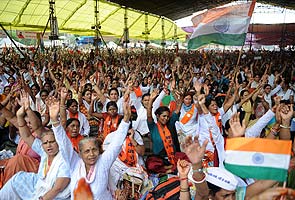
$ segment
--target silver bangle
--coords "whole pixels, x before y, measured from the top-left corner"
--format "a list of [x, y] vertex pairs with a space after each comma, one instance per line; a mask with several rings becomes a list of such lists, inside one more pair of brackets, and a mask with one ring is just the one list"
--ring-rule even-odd
[[288, 126], [285, 126], [281, 124], [280, 123], [280, 127], [286, 129], [290, 129], [292, 127]]

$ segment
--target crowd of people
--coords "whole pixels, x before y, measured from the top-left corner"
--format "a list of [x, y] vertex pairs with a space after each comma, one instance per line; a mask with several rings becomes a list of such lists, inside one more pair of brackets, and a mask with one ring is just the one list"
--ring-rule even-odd
[[250, 178], [243, 178], [226, 170], [224, 166], [226, 140], [234, 137], [257, 138], [266, 138], [276, 140], [292, 140], [292, 153], [294, 153], [295, 116], [293, 112], [295, 81], [294, 51], [214, 51], [172, 52], [130, 49], [122, 51], [85, 51], [62, 49], [48, 49], [44, 52], [25, 51], [26, 57], [21, 57], [14, 49], [6, 48], [2, 51], [0, 62], [0, 166], [5, 170], [0, 174], [1, 182], [0, 199], [117, 199], [145, 199], [149, 192], [164, 180], [173, 177], [179, 177], [180, 187], [177, 198], [182, 200], [227, 199], [273, 199], [280, 198], [295, 199], [295, 158], [291, 157], [288, 176], [284, 185], [274, 180], [257, 180]]

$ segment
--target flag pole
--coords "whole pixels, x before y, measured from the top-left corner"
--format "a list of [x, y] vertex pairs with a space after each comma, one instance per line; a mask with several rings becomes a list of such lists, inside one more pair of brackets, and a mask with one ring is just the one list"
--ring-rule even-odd
[[241, 56], [243, 50], [244, 44], [241, 48], [241, 50], [240, 50], [237, 62], [236, 67], [237, 68], [239, 64]]
[[[280, 200], [285, 200], [286, 198], [286, 196], [285, 195], [281, 195], [281, 196]], [[286, 181], [284, 181], [283, 184], [283, 188], [286, 188]]]

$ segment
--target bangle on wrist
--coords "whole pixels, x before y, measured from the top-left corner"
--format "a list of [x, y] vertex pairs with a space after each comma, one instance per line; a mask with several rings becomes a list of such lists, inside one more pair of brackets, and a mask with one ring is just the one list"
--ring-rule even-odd
[[195, 173], [203, 173], [203, 168], [198, 168], [200, 169], [194, 169], [192, 170], [194, 174]]
[[206, 179], [206, 175], [207, 176], [204, 172], [202, 179], [200, 180], [195, 180], [192, 176], [191, 178], [189, 177], [191, 181], [197, 184], [203, 183]]
[[61, 123], [58, 121], [51, 121], [51, 124], [54, 125]]
[[60, 105], [60, 108], [66, 109], [65, 105]]
[[18, 125], [18, 128], [21, 128], [26, 126], [26, 124], [22, 125]]
[[288, 126], [287, 126], [280, 124], [280, 127], [286, 129], [290, 129], [292, 127]]
[[191, 190], [188, 188], [180, 188], [180, 192], [189, 192]]
[[[203, 183], [206, 179], [206, 175], [207, 177], [206, 173], [203, 173], [204, 172], [202, 169], [201, 173], [202, 172], [202, 176], [201, 180], [195, 180], [193, 177], [194, 172], [192, 171], [194, 171], [192, 167], [188, 175], [188, 179], [192, 182], [196, 184], [198, 184]], [[197, 169], [198, 173], [199, 175], [200, 173], [200, 169]]]
[[188, 178], [186, 177], [182, 178], [179, 178], [180, 181], [188, 180]]

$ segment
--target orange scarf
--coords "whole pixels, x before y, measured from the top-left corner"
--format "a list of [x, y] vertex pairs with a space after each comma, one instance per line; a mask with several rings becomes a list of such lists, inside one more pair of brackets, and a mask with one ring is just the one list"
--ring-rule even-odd
[[78, 112], [75, 114], [74, 114], [69, 111], [68, 114], [69, 112], [69, 118], [73, 118], [78, 119], [78, 113], [80, 112]]
[[203, 169], [204, 168], [212, 167], [214, 166], [214, 162], [215, 156], [214, 156], [215, 154], [208, 150], [206, 150], [205, 153], [204, 158], [202, 162]]
[[104, 122], [103, 131], [103, 136], [104, 138], [110, 133], [116, 130], [117, 130], [118, 126], [119, 119], [119, 115], [118, 114], [115, 118], [114, 124], [113, 121], [110, 115], [108, 115], [105, 120]]
[[122, 149], [122, 150], [119, 155], [119, 159], [123, 162], [129, 167], [136, 167], [137, 161], [137, 157], [135, 148], [132, 144], [130, 139], [129, 136], [127, 136], [125, 142], [125, 149]]
[[193, 105], [192, 104], [192, 108], [187, 112], [186, 113], [182, 119], [181, 118], [181, 123], [184, 124], [186, 124], [192, 117], [194, 113], [195, 106]]
[[136, 87], [133, 87], [133, 91], [134, 91], [137, 97], [141, 97], [142, 95], [142, 91], [140, 87], [140, 86]]
[[79, 135], [75, 137], [71, 137], [71, 136], [69, 132], [66, 132], [67, 135], [71, 142], [73, 147], [76, 152], [79, 152], [78, 143], [79, 145], [80, 139], [81, 141], [84, 137], [82, 135], [78, 134]]
[[[213, 166], [215, 167], [219, 167], [219, 158], [218, 153], [216, 148], [216, 144], [215, 144], [211, 130], [209, 130], [210, 138], [210, 140], [214, 148], [213, 162]], [[212, 157], [211, 158], [212, 160]]]
[[220, 114], [219, 112], [214, 116], [215, 118], [216, 123], [220, 130], [220, 133], [222, 133], [222, 122], [220, 118], [219, 120]]
[[170, 163], [175, 166], [176, 162], [175, 157], [174, 147], [172, 137], [170, 132], [166, 125], [165, 126], [163, 131], [158, 121], [157, 125], [160, 136], [164, 145], [164, 147], [165, 149]]

